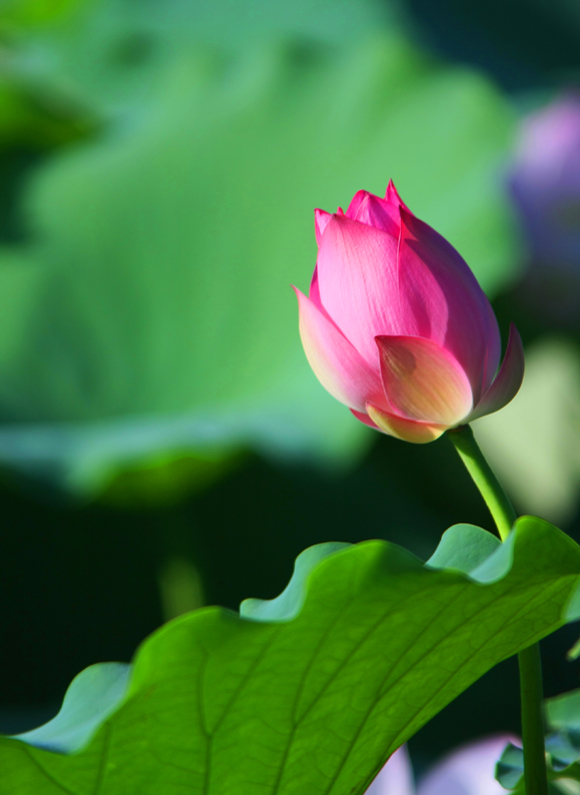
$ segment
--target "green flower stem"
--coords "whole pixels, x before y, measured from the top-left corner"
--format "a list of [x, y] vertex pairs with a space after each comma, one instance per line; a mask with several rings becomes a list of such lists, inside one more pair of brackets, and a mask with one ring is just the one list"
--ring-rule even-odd
[[522, 731], [524, 754], [524, 765], [526, 788], [527, 795], [547, 795], [548, 789], [546, 767], [542, 705], [543, 700], [542, 671], [539, 643], [535, 643], [518, 654], [520, 677]]
[[[541, 663], [539, 644], [534, 644], [519, 653], [522, 730], [526, 795], [548, 795], [548, 788], [545, 755], [544, 732], [542, 709], [543, 695]], [[469, 426], [465, 425], [447, 432], [448, 437], [456, 449], [486, 503], [495, 522], [501, 539], [505, 541], [517, 517], [509, 499], [481, 451]]]
[[455, 447], [473, 480], [478, 488], [493, 518], [502, 541], [506, 540], [517, 516], [510, 501], [484, 456], [469, 425], [465, 425], [447, 432], [448, 437]]

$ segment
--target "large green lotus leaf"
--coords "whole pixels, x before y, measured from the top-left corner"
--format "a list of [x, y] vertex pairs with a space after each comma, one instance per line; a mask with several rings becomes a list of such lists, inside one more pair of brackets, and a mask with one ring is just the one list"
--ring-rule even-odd
[[63, 151], [31, 176], [23, 203], [30, 227], [30, 241], [0, 257], [0, 325], [0, 381], [0, 411], [8, 425], [0, 433], [0, 455], [4, 460], [65, 471], [81, 487], [101, 480], [111, 463], [137, 459], [156, 450], [248, 445], [274, 452], [325, 454], [336, 461], [372, 436], [322, 390], [307, 365], [297, 333], [297, 312], [290, 282], [306, 290], [315, 260], [312, 208], [344, 206], [361, 186], [380, 193], [392, 176], [409, 205], [459, 247], [486, 288], [493, 291], [510, 275], [514, 252], [510, 225], [496, 173], [511, 129], [511, 115], [496, 91], [477, 74], [428, 62], [402, 39], [378, 36], [347, 47], [318, 49], [272, 42], [234, 54], [181, 47], [146, 86], [148, 95], [109, 123], [106, 134]]
[[6, 30], [10, 34], [14, 35], [14, 28], [43, 26], [47, 24], [57, 23], [79, 5], [82, 0], [5, 0], [2, 5], [2, 13], [0, 17], [0, 30]]
[[[4, 26], [9, 34], [4, 54], [6, 67], [2, 70], [17, 88], [45, 92], [38, 97], [46, 109], [62, 107], [72, 114], [90, 113], [105, 122], [118, 114], [125, 115], [150, 97], [159, 73], [179, 53], [197, 46], [213, 46], [228, 52], [250, 47], [268, 38], [300, 39], [314, 43], [339, 44], [351, 42], [368, 31], [383, 28], [387, 20], [392, 27], [396, 15], [389, 0], [296, 0], [292, 4], [266, 0], [215, 0], [211, 3], [162, 0], [6, 0], [0, 16], [0, 35]], [[0, 131], [8, 120], [4, 114], [0, 119]]]
[[[426, 566], [404, 549], [384, 541], [369, 541], [354, 546], [331, 544], [309, 549], [298, 558], [295, 574], [286, 591], [273, 601], [247, 600], [238, 614], [215, 607], [204, 608], [167, 624], [144, 643], [136, 656], [127, 692], [122, 696], [125, 672], [120, 667], [91, 668], [74, 681], [61, 713], [52, 723], [20, 739], [3, 738], [0, 744], [0, 793], [14, 795], [94, 795], [159, 795], [260, 795], [264, 794], [361, 795], [388, 756], [444, 706], [492, 666], [559, 627], [580, 575], [580, 548], [559, 530], [537, 518], [525, 517], [517, 521], [507, 556], [512, 563], [496, 565], [502, 549], [488, 540], [486, 531], [469, 526], [453, 528], [443, 550]], [[454, 568], [439, 568], [449, 558]], [[485, 577], [477, 575], [488, 562]]]

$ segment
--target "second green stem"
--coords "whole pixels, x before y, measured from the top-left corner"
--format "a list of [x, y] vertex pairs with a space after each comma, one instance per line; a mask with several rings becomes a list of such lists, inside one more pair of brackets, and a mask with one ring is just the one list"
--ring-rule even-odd
[[[548, 795], [548, 788], [545, 756], [544, 733], [542, 710], [543, 694], [541, 664], [539, 644], [535, 643], [518, 654], [520, 677], [522, 732], [526, 795]], [[517, 517], [509, 499], [481, 451], [469, 426], [465, 425], [447, 432], [447, 436], [453, 444], [484, 499], [496, 524], [501, 540], [505, 541]]]

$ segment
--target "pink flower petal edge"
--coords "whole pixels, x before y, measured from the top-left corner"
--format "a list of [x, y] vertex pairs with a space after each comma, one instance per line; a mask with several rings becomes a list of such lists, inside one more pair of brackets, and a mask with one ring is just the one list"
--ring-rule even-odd
[[446, 430], [448, 426], [406, 419], [367, 402], [366, 407], [366, 412], [377, 428], [387, 434], [402, 440], [418, 444], [428, 443], [440, 437]]
[[489, 302], [463, 258], [445, 239], [429, 226], [401, 208], [401, 231], [398, 254], [398, 269], [402, 320], [400, 333], [427, 338], [437, 342], [453, 354], [469, 378], [475, 402], [479, 399], [483, 390], [484, 370], [483, 363], [488, 361], [494, 373], [499, 363], [500, 349], [499, 329]]
[[351, 413], [361, 422], [375, 430], [381, 431], [381, 429], [370, 417], [366, 412], [361, 412], [354, 409], [350, 409]]
[[377, 334], [391, 334], [400, 333], [398, 322], [398, 309], [399, 305], [396, 272], [397, 239], [385, 232], [341, 215], [335, 215], [327, 224], [317, 263], [318, 285], [321, 304], [332, 319], [363, 357], [378, 370], [378, 356], [374, 339]]
[[513, 322], [510, 327], [508, 343], [503, 362], [498, 373], [493, 382], [469, 416], [466, 421], [470, 422], [485, 415], [492, 413], [505, 406], [515, 397], [520, 388], [524, 378], [525, 364], [524, 350], [521, 338]]
[[373, 371], [341, 332], [310, 299], [294, 288], [299, 304], [300, 332], [304, 349], [311, 367], [323, 386], [338, 400], [351, 408], [363, 411], [370, 394], [383, 405], [384, 399], [382, 387], [378, 373]]
[[399, 234], [399, 203], [388, 199], [382, 199], [362, 189], [355, 194], [346, 212], [346, 216], [351, 219], [381, 230], [396, 238]]
[[326, 227], [328, 223], [332, 217], [332, 214], [325, 211], [317, 208], [315, 211], [315, 233], [318, 246], [320, 246], [323, 234]]

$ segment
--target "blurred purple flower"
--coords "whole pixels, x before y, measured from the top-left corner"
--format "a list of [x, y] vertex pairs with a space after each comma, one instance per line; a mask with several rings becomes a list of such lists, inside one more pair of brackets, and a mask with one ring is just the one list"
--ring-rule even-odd
[[580, 303], [580, 91], [570, 92], [524, 120], [509, 177], [509, 187], [522, 221], [532, 256], [531, 267], [524, 285], [524, 297], [534, 305], [533, 309], [548, 315], [559, 322], [574, 322]]
[[523, 218], [535, 258], [570, 263], [580, 267], [580, 91], [567, 95], [528, 117], [523, 123], [511, 177], [511, 189]]
[[463, 746], [446, 757], [427, 772], [415, 790], [413, 783], [412, 771], [406, 748], [402, 747], [394, 753], [367, 791], [366, 795], [505, 795], [506, 791], [495, 779], [495, 766], [508, 742], [518, 743], [517, 739], [507, 735], [499, 735]]

